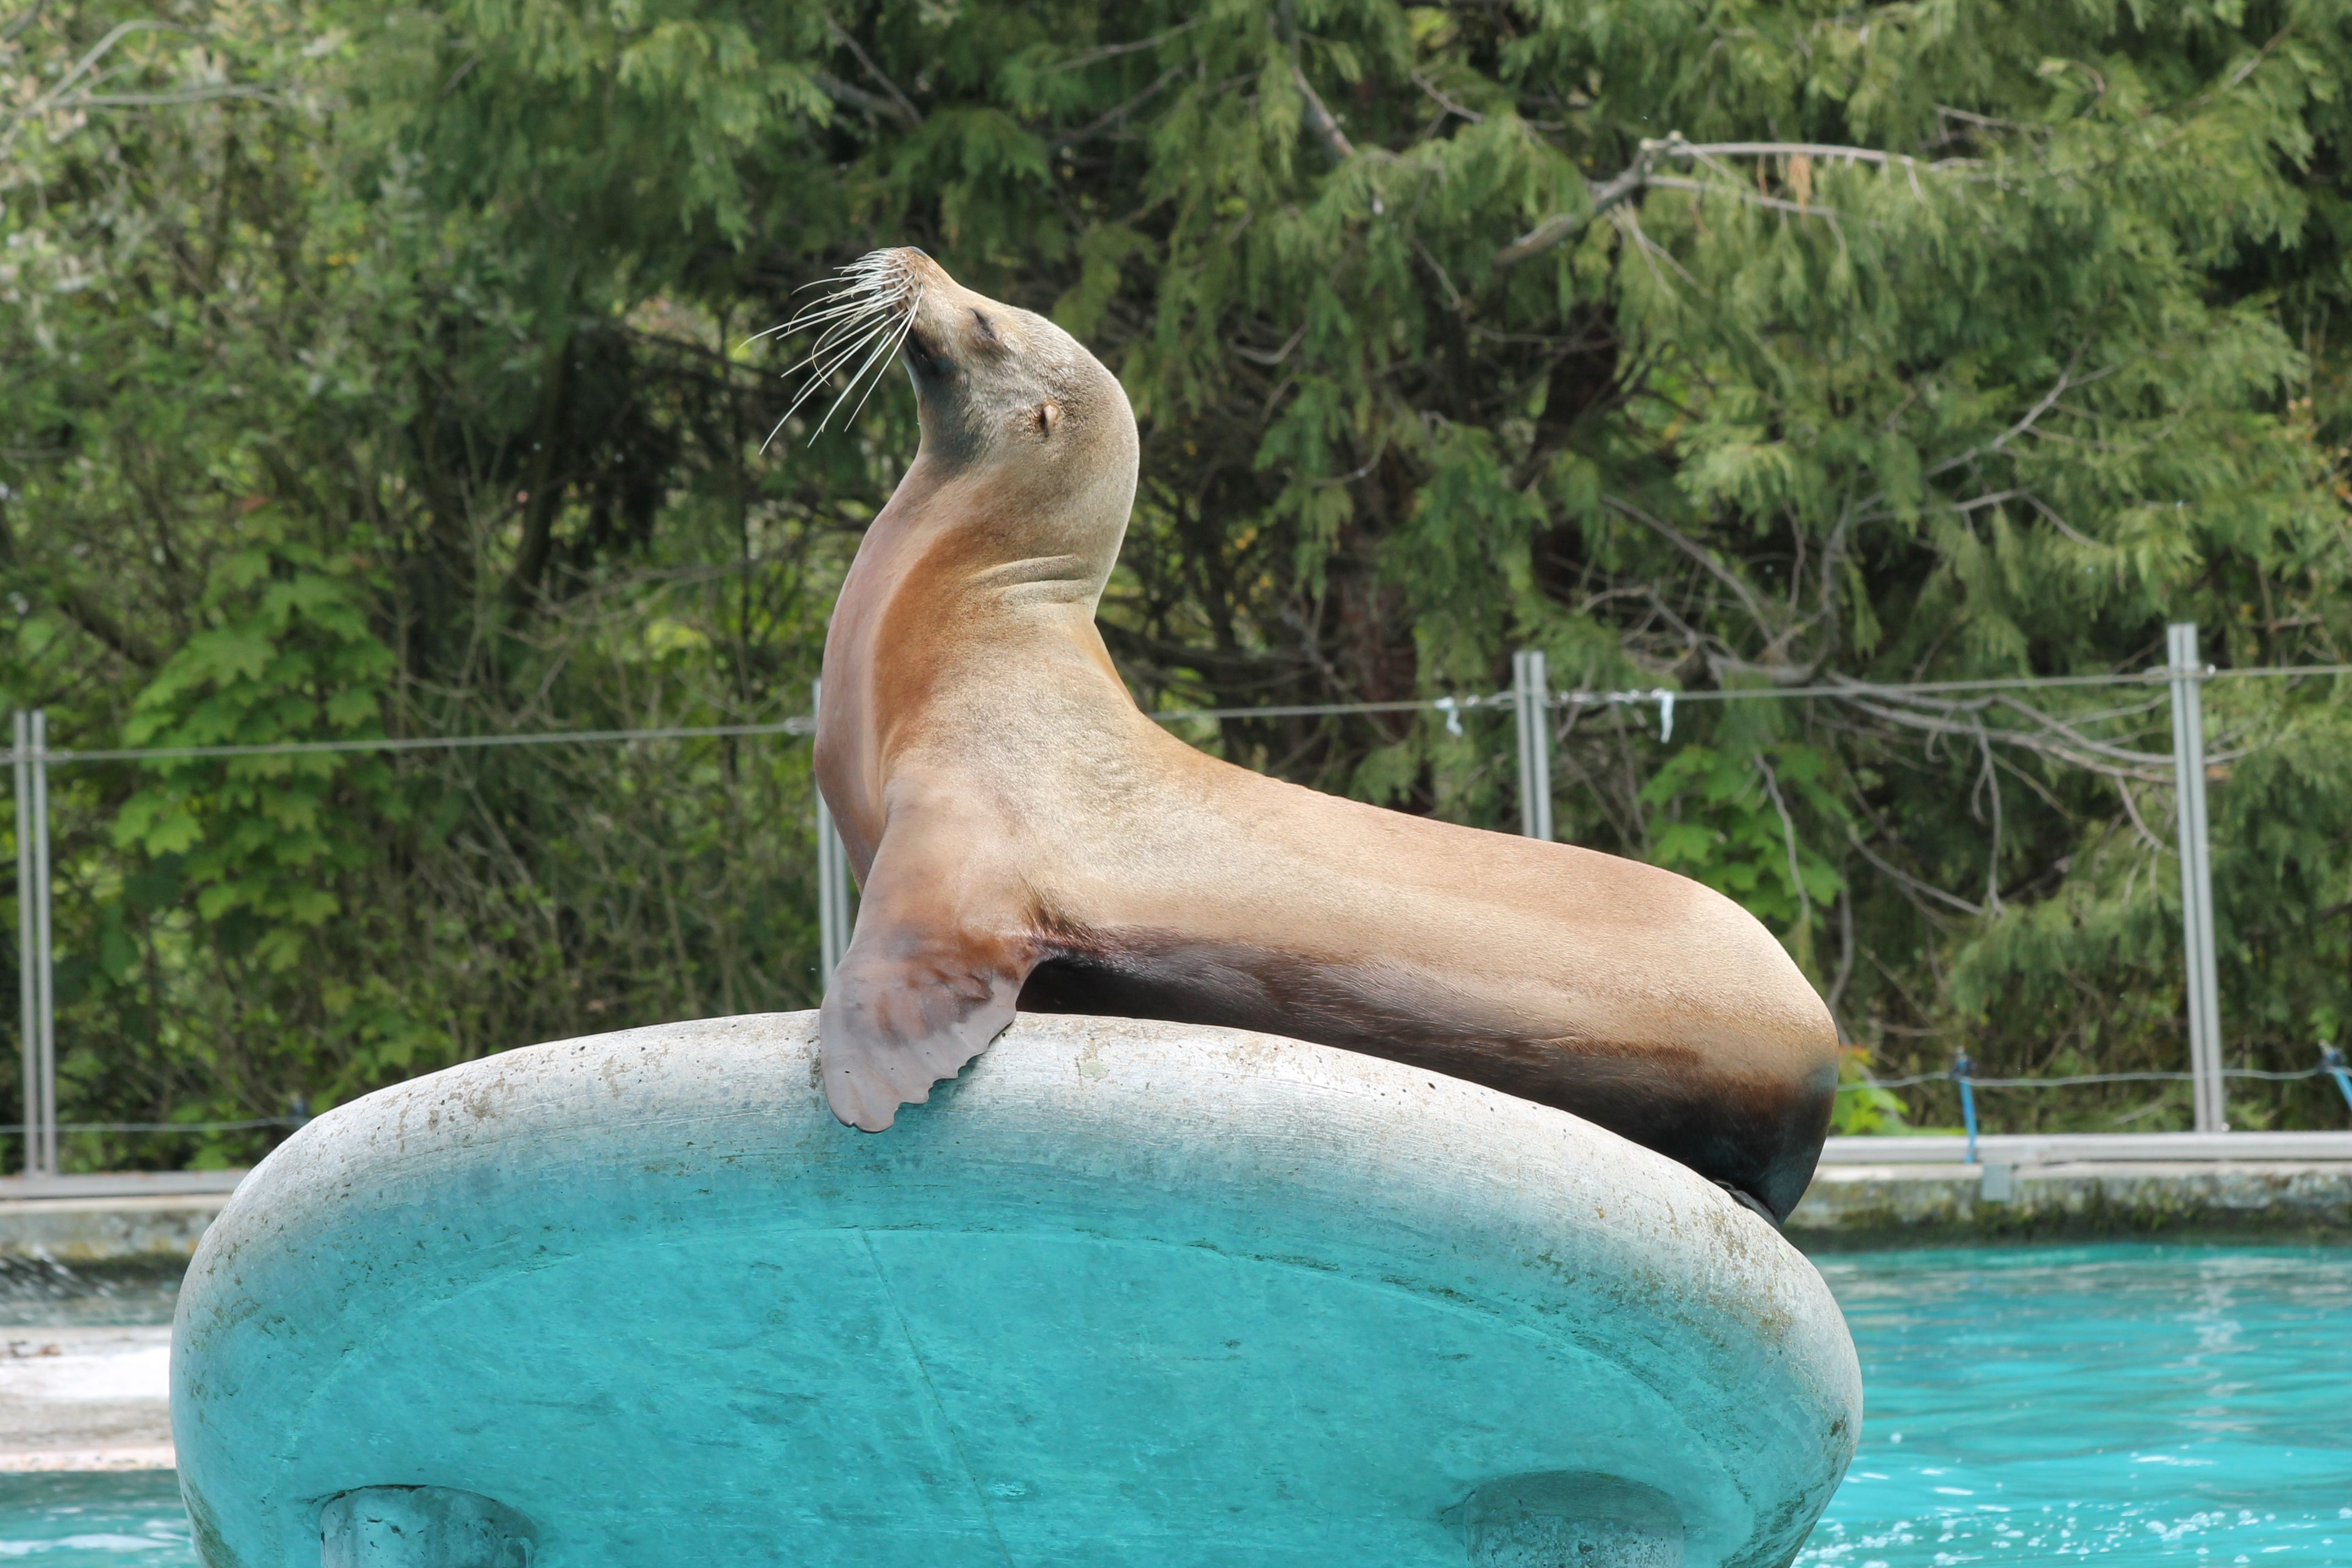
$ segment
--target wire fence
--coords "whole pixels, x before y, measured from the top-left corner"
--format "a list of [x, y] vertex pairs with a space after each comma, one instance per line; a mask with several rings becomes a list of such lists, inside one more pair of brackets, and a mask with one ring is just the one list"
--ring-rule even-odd
[[[1677, 710], [1689, 705], [1817, 700], [1902, 717], [1930, 730], [1958, 703], [1996, 701], [2041, 691], [2145, 690], [2169, 703], [2174, 755], [2168, 760], [2100, 740], [2086, 724], [2021, 708], [2026, 734], [2056, 754], [2086, 756], [2142, 780], [2172, 784], [2179, 802], [2183, 959], [2190, 1062], [2184, 1070], [1979, 1077], [1963, 1058], [1950, 1069], [1843, 1082], [1841, 1092], [1893, 1091], [1948, 1082], [1960, 1091], [1972, 1130], [1975, 1090], [2056, 1089], [2119, 1083], [2190, 1083], [2198, 1130], [2225, 1127], [2225, 1085], [2232, 1079], [2287, 1083], [2331, 1075], [2352, 1107], [2352, 1081], [2335, 1053], [2307, 1069], [2274, 1070], [2221, 1064], [2204, 788], [2208, 765], [2235, 753], [2205, 750], [2200, 689], [2210, 681], [2318, 679], [2352, 675], [2352, 663], [2214, 668], [2195, 658], [2195, 627], [2176, 627], [2168, 664], [2141, 671], [1885, 683], [1838, 678], [1735, 689], [1549, 689], [1543, 654], [1525, 651], [1515, 659], [1512, 688], [1402, 700], [1169, 709], [1150, 715], [1165, 725], [1430, 713], [1458, 738], [1465, 715], [1510, 711], [1516, 734], [1522, 832], [1551, 837], [1552, 745], [1577, 714], [1627, 709], [1654, 710], [1661, 741], [1672, 741]], [[24, 1121], [0, 1132], [26, 1140], [21, 1164], [29, 1174], [57, 1174], [60, 1135], [190, 1136], [277, 1131], [301, 1126], [308, 1111], [199, 1121], [64, 1121], [58, 1115], [47, 792], [49, 770], [76, 765], [646, 743], [814, 735], [814, 715], [793, 715], [768, 722], [429, 736], [382, 736], [250, 744], [51, 749], [42, 713], [19, 713], [9, 758], [16, 783]], [[855, 928], [848, 861], [819, 798], [816, 825], [821, 975], [829, 975]]]

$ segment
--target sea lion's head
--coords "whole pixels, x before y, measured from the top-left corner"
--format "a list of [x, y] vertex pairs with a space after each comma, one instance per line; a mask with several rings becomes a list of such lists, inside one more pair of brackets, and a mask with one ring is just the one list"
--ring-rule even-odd
[[1019, 454], [1098, 461], [1124, 455], [1131, 464], [1136, 432], [1131, 410], [1118, 381], [1076, 340], [1048, 319], [965, 289], [920, 249], [907, 247], [878, 253], [905, 280], [909, 318], [901, 352], [918, 387], [925, 447], [959, 463]]
[[1077, 515], [1123, 530], [1133, 490], [1139, 447], [1133, 413], [1120, 383], [1073, 336], [1041, 315], [967, 289], [920, 248], [900, 247], [872, 252], [844, 270], [844, 283], [793, 323], [824, 326], [808, 363], [814, 371], [810, 390], [852, 364], [849, 390], [896, 350], [904, 360], [918, 392], [922, 438], [917, 462], [929, 484], [984, 479], [994, 490], [1049, 514]]

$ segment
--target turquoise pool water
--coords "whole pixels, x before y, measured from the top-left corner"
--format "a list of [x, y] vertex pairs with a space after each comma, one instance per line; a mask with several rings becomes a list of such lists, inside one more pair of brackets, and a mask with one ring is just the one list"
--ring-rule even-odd
[[22, 1561], [46, 1568], [104, 1563], [139, 1568], [194, 1568], [198, 1563], [173, 1478], [169, 1472], [134, 1472], [117, 1475], [0, 1475], [0, 1562]]
[[[1822, 1259], [1861, 1348], [1869, 1409], [1860, 1452], [1845, 1485], [1799, 1563], [1809, 1568], [1957, 1568], [1963, 1564], [2058, 1561], [2331, 1568], [2352, 1563], [2352, 1249], [2232, 1249], [2119, 1245], [2080, 1247], [1885, 1253]], [[169, 1476], [0, 1476], [0, 1562], [190, 1568], [196, 1563]], [[126, 1293], [100, 1309], [111, 1320], [129, 1309]]]
[[2352, 1250], [2100, 1247], [1869, 1255], [1820, 1259], [1858, 1342], [1867, 1394], [1864, 1441], [1848, 1478], [1800, 1562], [1811, 1568], [1936, 1568], [1966, 1563], [2090, 1559], [2115, 1563], [2266, 1564], [2273, 1568], [2338, 1568], [2352, 1562]]

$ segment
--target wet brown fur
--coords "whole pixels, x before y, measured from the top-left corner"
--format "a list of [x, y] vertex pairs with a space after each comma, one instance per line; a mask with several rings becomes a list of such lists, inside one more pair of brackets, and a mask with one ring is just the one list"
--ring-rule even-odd
[[1093, 622], [1131, 504], [1137, 454], [1134, 419], [1116, 379], [1051, 322], [962, 289], [919, 251], [895, 253], [922, 286], [906, 352], [920, 396], [924, 439], [914, 464], [868, 531], [845, 584], [826, 646], [816, 773], [864, 889], [855, 936], [824, 1002], [820, 1040], [829, 1098], [841, 1120], [877, 1131], [985, 1047], [1022, 1006], [1240, 1026], [1389, 1058], [1570, 1110], [1676, 1159], [1785, 1217], [1811, 1179], [1833, 1096], [1837, 1040], [1824, 1006], [1774, 939], [1734, 903], [1686, 879], [1621, 858], [1408, 816], [1307, 790], [1217, 761], [1177, 741], [1135, 708]]

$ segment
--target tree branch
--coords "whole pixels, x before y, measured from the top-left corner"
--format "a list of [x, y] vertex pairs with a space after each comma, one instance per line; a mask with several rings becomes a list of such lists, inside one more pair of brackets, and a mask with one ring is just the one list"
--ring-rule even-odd
[[0, 30], [0, 44], [11, 43], [28, 30], [39, 18], [46, 7], [47, 0], [34, 0], [25, 12]]
[[1748, 190], [1744, 187], [1708, 183], [1684, 177], [1651, 174], [1644, 183], [1650, 187], [1685, 190], [1704, 195], [1726, 196], [1748, 205], [1804, 216], [1833, 218], [1839, 216], [1836, 210], [1818, 204], [1801, 204]]
[[1802, 881], [1796, 828], [1773, 770], [1759, 750], [1752, 759], [1761, 774], [1782, 826], [1789, 875], [1800, 906], [1798, 931], [1802, 932], [1810, 927], [1812, 912], [1809, 893]]
[[[163, 660], [163, 652], [123, 624], [83, 587], [65, 584], [55, 590], [58, 604], [79, 627], [126, 661], [147, 670], [158, 668]], [[0, 565], [14, 567], [19, 564], [14, 531], [5, 507], [0, 507]]]
[[895, 107], [895, 113], [911, 129], [922, 124], [923, 117], [919, 111], [851, 35], [828, 16], [825, 20], [827, 28], [835, 42], [848, 49], [876, 83], [883, 89]]
[[827, 97], [843, 105], [870, 114], [891, 119], [912, 127], [918, 122], [908, 118], [905, 107], [899, 102], [847, 83], [827, 72], [811, 71], [811, 79]]
[[1589, 182], [1590, 210], [1553, 215], [1496, 254], [1496, 268], [1512, 266], [1578, 237], [1597, 218], [1652, 184], [1735, 195], [1753, 205], [1810, 216], [1836, 216], [1831, 209], [1656, 174], [1658, 166], [1668, 159], [1706, 162], [1724, 157], [1803, 157], [1871, 163], [1882, 167], [1902, 166], [1911, 176], [1915, 194], [1918, 189], [1916, 174], [1922, 167], [1934, 171], [1974, 163], [1974, 160], [1948, 160], [1927, 165], [1908, 155], [1868, 148], [1811, 142], [1751, 142], [1692, 143], [1676, 132], [1662, 139], [1643, 139], [1629, 166], [1607, 181]]
[[88, 75], [107, 54], [131, 34], [143, 31], [164, 31], [199, 38], [205, 36], [202, 30], [170, 22], [138, 17], [117, 25], [94, 44], [60, 79], [46, 95], [0, 119], [0, 127], [5, 127], [6, 135], [0, 137], [0, 153], [5, 151], [22, 124], [38, 115], [47, 112], [64, 103], [68, 90]]
[[1700, 544], [1669, 524], [1612, 493], [1602, 497], [1602, 504], [1651, 529], [1705, 569], [1733, 592], [1768, 642], [1774, 639], [1776, 629], [1774, 620], [1748, 585]]
[[1496, 254], [1494, 264], [1498, 268], [1508, 267], [1556, 247], [1581, 233], [1591, 222], [1637, 194], [1649, 181], [1657, 163], [1680, 139], [1678, 132], [1664, 140], [1643, 139], [1633, 162], [1621, 173], [1608, 181], [1589, 183], [1590, 208], [1584, 212], [1555, 215]]
[[2035, 714], [2060, 738], [2053, 739], [2018, 730], [1986, 728], [1973, 714], [1968, 723], [1948, 716], [1951, 710], [1967, 708], [1966, 704], [1935, 704], [1947, 710], [1944, 714], [1903, 708], [1855, 696], [1847, 699], [1856, 710], [1901, 727], [1935, 734], [1975, 738], [1982, 731], [1999, 742], [2052, 756], [2104, 776], [2129, 778], [2156, 784], [2170, 781], [2170, 758], [2131, 752], [2070, 732], [2043, 715]]
[[1293, 68], [1294, 82], [1305, 99], [1305, 115], [1307, 125], [1324, 143], [1336, 162], [1343, 162], [1353, 156], [1356, 150], [1300, 67], [1294, 62]]
[[1937, 900], [1969, 916], [1981, 918], [1986, 912], [1980, 906], [1907, 874], [1872, 850], [1857, 831], [1849, 824], [1846, 830], [1850, 845], [1875, 868], [1914, 896], [1924, 896]]
[[568, 329], [551, 347], [543, 384], [537, 447], [525, 502], [522, 535], [506, 587], [507, 600], [518, 617], [536, 600], [552, 547], [552, 535], [564, 486], [558, 466], [558, 450], [568, 399], [573, 335]]
[[1205, 18], [1197, 16], [1145, 37], [1115, 44], [1100, 46], [1056, 62], [1045, 69], [1051, 73], [1080, 68], [1108, 59], [1152, 48], [1197, 26]]
[[1169, 68], [1138, 94], [1114, 107], [1083, 128], [1055, 139], [1048, 143], [1050, 150], [1057, 152], [1079, 145], [1109, 130], [1115, 129], [1138, 109], [1162, 91], [1171, 82], [1190, 68], [1189, 64], [1181, 62]]
[[54, 109], [145, 107], [188, 105], [232, 100], [257, 100], [275, 102], [284, 101], [279, 89], [233, 83], [152, 93], [80, 94], [52, 101], [47, 107]]

